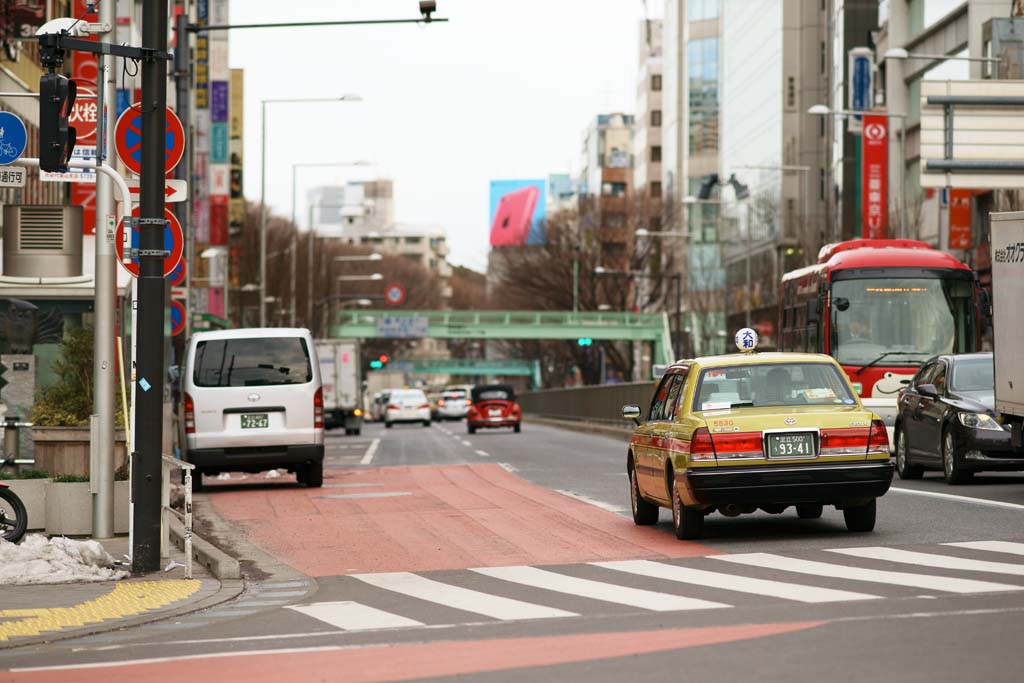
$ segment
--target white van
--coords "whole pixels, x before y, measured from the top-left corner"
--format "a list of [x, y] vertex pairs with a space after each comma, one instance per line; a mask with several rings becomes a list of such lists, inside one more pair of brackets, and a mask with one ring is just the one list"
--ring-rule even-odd
[[296, 474], [299, 481], [311, 487], [322, 486], [324, 453], [323, 398], [319, 366], [312, 337], [307, 329], [271, 328], [250, 328], [195, 333], [189, 342], [183, 374], [183, 395], [184, 459], [196, 465], [193, 477], [193, 488], [202, 489], [202, 476], [232, 471], [253, 473], [282, 467]]

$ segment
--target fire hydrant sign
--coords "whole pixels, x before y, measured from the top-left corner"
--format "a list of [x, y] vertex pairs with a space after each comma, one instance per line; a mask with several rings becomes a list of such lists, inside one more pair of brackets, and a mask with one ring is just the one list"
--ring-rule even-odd
[[863, 118], [862, 131], [862, 237], [870, 239], [885, 239], [887, 231], [887, 178], [888, 132], [887, 117], [878, 115], [865, 114]]

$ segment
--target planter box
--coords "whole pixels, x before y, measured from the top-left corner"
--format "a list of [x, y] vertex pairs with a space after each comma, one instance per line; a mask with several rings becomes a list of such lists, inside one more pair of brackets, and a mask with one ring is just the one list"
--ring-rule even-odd
[[14, 480], [0, 480], [4, 483], [9, 484], [11, 489], [22, 501], [26, 508], [28, 519], [28, 530], [40, 530], [46, 528], [46, 500], [48, 487], [50, 483], [50, 479], [16, 479]]
[[[74, 483], [50, 483], [46, 490], [46, 518], [45, 530], [48, 535], [86, 536], [92, 534], [92, 503], [93, 495], [89, 492], [89, 482]], [[114, 483], [114, 532], [120, 534], [127, 533], [129, 525], [129, 503], [130, 481], [119, 481]]]
[[[35, 453], [35, 468], [44, 470], [54, 475], [63, 474], [88, 475], [90, 460], [90, 431], [88, 427], [38, 427], [32, 427], [32, 435]], [[121, 467], [126, 462], [127, 452], [124, 431], [117, 431], [115, 435], [115, 469]]]

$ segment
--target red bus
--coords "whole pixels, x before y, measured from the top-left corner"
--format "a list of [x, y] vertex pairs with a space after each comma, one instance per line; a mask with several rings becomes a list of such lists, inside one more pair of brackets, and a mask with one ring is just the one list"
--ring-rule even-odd
[[980, 350], [982, 329], [979, 286], [974, 272], [955, 258], [920, 241], [857, 239], [823, 246], [818, 256], [818, 263], [785, 274], [781, 283], [779, 314], [779, 350], [828, 353], [842, 365], [865, 403], [883, 418], [892, 438], [897, 395], [925, 360], [940, 353], [966, 353]]

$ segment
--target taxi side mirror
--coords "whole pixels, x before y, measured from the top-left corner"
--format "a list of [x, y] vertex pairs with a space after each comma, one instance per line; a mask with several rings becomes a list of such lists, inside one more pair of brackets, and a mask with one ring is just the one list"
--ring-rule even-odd
[[641, 411], [640, 406], [629, 404], [623, 406], [622, 413], [623, 418], [630, 419], [638, 426], [641, 424]]

